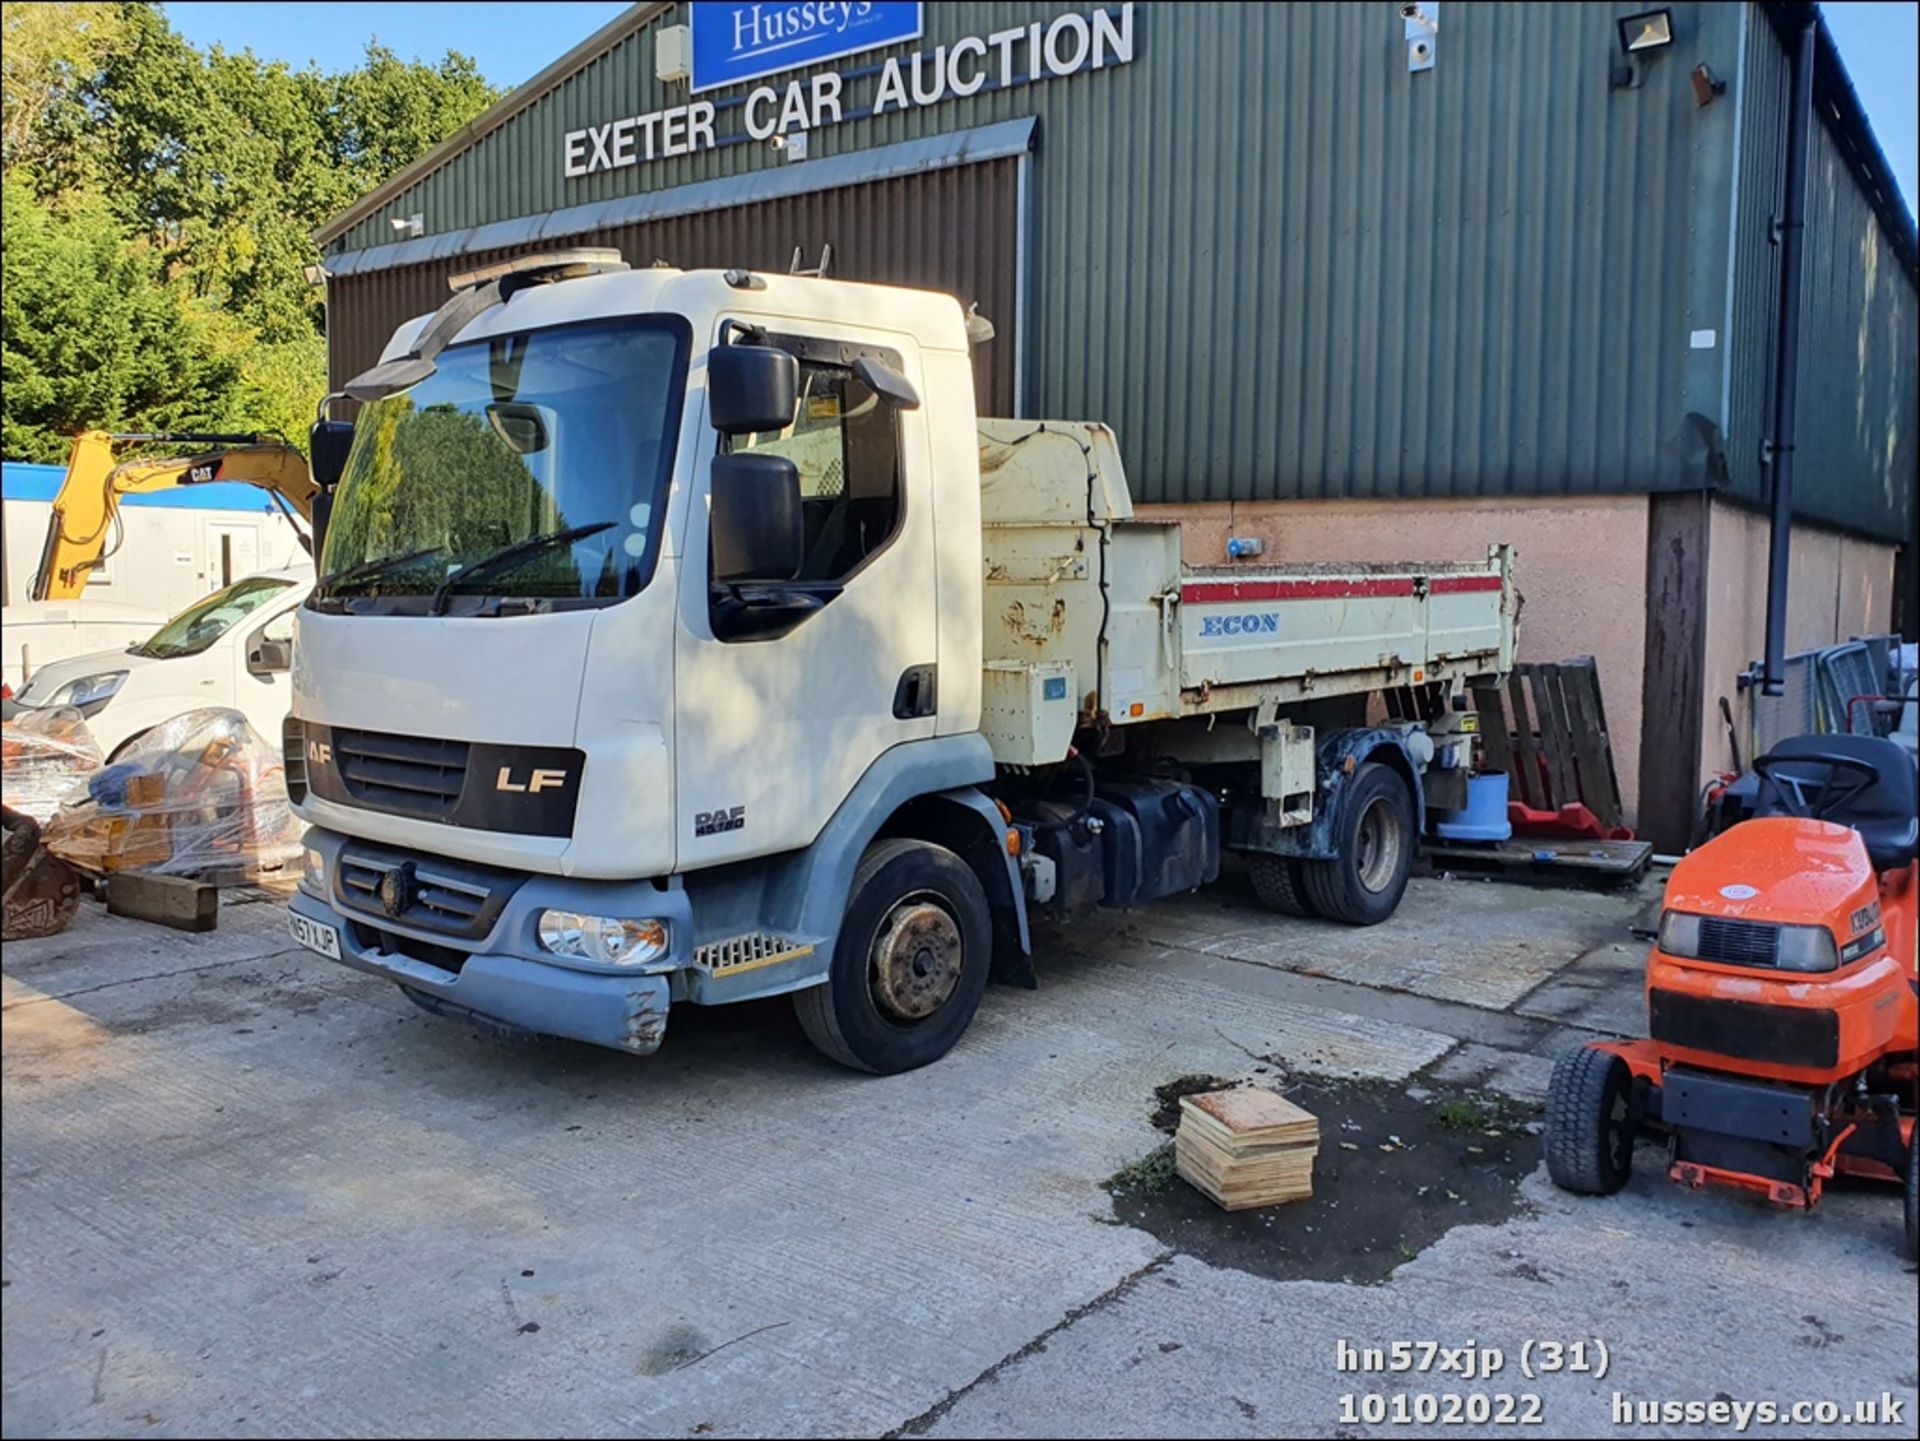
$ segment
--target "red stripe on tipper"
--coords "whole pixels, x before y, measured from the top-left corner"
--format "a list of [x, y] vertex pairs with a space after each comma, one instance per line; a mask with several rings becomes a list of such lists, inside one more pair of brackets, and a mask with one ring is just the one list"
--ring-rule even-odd
[[1434, 577], [1430, 582], [1430, 592], [1436, 594], [1471, 592], [1493, 592], [1502, 589], [1502, 580], [1498, 575], [1477, 575]]
[[1335, 579], [1212, 582], [1188, 584], [1182, 587], [1181, 600], [1187, 604], [1220, 604], [1256, 601], [1320, 600], [1413, 595], [1413, 580], [1404, 578], [1376, 579], [1339, 578]]

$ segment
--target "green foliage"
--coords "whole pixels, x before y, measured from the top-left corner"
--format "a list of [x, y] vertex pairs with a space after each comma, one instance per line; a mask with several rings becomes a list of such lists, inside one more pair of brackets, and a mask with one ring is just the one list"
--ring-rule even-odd
[[1457, 1133], [1469, 1133], [1479, 1131], [1491, 1123], [1491, 1117], [1482, 1107], [1472, 1101], [1462, 1100], [1448, 1100], [1437, 1105], [1434, 1112], [1436, 1121], [1444, 1129]]
[[1149, 1195], [1168, 1189], [1177, 1177], [1175, 1146], [1170, 1141], [1117, 1171], [1105, 1181], [1105, 1188], [1113, 1195]]
[[7, 457], [61, 462], [74, 432], [91, 427], [121, 430], [208, 429], [242, 423], [231, 411], [242, 379], [246, 333], [231, 317], [165, 282], [163, 262], [150, 245], [127, 238], [100, 197], [83, 195], [55, 211], [9, 175], [4, 180], [0, 341], [4, 394], [0, 423]]
[[4, 8], [6, 232], [6, 374], [0, 413], [8, 456], [63, 457], [66, 435], [88, 426], [213, 424], [279, 432], [301, 445], [326, 380], [321, 294], [304, 271], [317, 260], [313, 228], [462, 126], [498, 98], [468, 58], [451, 52], [436, 65], [408, 62], [371, 43], [360, 66], [339, 74], [190, 45], [148, 4], [6, 4]]

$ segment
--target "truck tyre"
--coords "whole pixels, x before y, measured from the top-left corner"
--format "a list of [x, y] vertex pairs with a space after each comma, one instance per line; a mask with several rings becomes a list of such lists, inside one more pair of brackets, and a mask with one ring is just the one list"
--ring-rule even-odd
[[1628, 1065], [1613, 1053], [1585, 1046], [1562, 1056], [1555, 1064], [1550, 1084], [1545, 1135], [1545, 1151], [1550, 1177], [1560, 1188], [1581, 1195], [1610, 1195], [1622, 1189], [1630, 1175], [1634, 1135], [1631, 1112], [1632, 1078]]
[[1298, 857], [1263, 853], [1253, 853], [1248, 856], [1249, 872], [1256, 897], [1264, 907], [1274, 912], [1294, 917], [1309, 918], [1318, 914], [1306, 896], [1301, 872], [1302, 862]]
[[807, 1036], [819, 1050], [845, 1066], [878, 1074], [896, 1074], [939, 1060], [960, 1039], [976, 1012], [987, 981], [991, 958], [992, 920], [984, 890], [971, 868], [949, 849], [919, 840], [887, 839], [870, 846], [856, 870], [826, 983], [795, 993], [795, 1010]]
[[1336, 855], [1331, 859], [1305, 861], [1301, 868], [1305, 899], [1321, 916], [1352, 925], [1374, 925], [1392, 916], [1406, 888], [1417, 837], [1412, 799], [1401, 776], [1388, 765], [1372, 762], [1360, 766], [1345, 794], [1336, 828]]

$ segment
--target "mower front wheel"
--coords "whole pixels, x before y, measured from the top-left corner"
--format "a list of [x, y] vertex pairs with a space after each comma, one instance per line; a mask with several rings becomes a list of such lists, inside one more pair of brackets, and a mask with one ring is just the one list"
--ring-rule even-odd
[[1610, 1195], [1622, 1189], [1630, 1175], [1635, 1134], [1631, 1111], [1632, 1075], [1625, 1061], [1610, 1052], [1584, 1046], [1561, 1057], [1553, 1069], [1544, 1142], [1550, 1178], [1564, 1190], [1583, 1195]]

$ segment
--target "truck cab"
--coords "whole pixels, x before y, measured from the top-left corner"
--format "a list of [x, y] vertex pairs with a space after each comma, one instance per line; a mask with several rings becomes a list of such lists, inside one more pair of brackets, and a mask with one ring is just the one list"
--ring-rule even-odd
[[[661, 1043], [670, 1006], [793, 992], [806, 1031], [830, 1056], [871, 1071], [931, 1062], [964, 1032], [990, 972], [1031, 983], [1029, 915], [1142, 902], [1213, 879], [1224, 834], [1220, 775], [1289, 774], [1297, 825], [1261, 796], [1243, 839], [1305, 866], [1313, 860], [1314, 729], [1281, 718], [1271, 655], [1228, 644], [1183, 670], [1178, 532], [1134, 524], [1110, 431], [991, 421], [976, 416], [967, 320], [952, 297], [807, 277], [629, 268], [591, 251], [512, 264], [467, 277], [441, 312], [401, 328], [377, 366], [346, 387], [363, 405], [328, 511], [320, 580], [300, 612], [285, 755], [296, 813], [312, 827], [292, 928], [314, 950], [393, 980], [429, 1010], [646, 1053]], [[1362, 635], [1358, 688], [1449, 682], [1511, 661], [1511, 591], [1506, 559], [1471, 568], [1487, 599], [1470, 643], [1430, 657], [1432, 608], [1391, 615], [1393, 655]], [[1394, 765], [1395, 803], [1414, 815], [1435, 745], [1412, 727], [1383, 734], [1398, 763], [1349, 744], [1335, 791], [1362, 765]], [[1227, 712], [1244, 741], [1206, 740]]]

